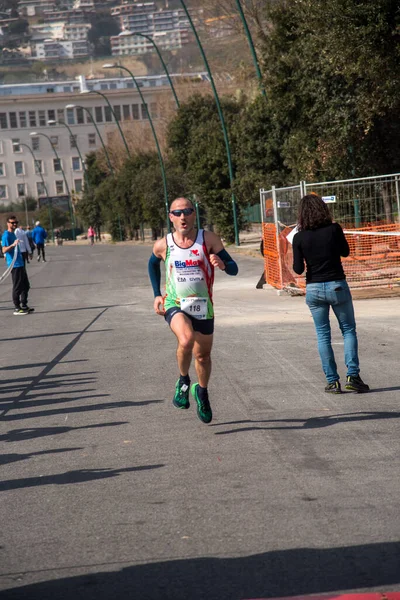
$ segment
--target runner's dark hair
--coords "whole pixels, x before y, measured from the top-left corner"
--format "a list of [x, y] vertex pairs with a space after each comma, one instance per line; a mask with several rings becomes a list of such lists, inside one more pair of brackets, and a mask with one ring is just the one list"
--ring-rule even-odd
[[298, 212], [298, 230], [314, 230], [332, 223], [332, 217], [329, 209], [326, 203], [322, 199], [321, 197], [315, 194], [308, 194], [301, 199]]

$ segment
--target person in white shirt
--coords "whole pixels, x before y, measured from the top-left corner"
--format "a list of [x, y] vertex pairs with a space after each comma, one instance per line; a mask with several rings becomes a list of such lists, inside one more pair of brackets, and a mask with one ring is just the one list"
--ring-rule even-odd
[[20, 240], [19, 245], [24, 262], [24, 265], [29, 262], [29, 258], [32, 259], [33, 257], [32, 250], [30, 244], [29, 239], [26, 233], [23, 228], [20, 226], [15, 230], [15, 234], [18, 240]]

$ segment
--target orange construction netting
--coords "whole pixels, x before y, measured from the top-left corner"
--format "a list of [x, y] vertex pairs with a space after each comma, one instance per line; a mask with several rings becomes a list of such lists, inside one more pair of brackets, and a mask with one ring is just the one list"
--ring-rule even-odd
[[[400, 284], [400, 224], [390, 224], [374, 225], [368, 224], [358, 228], [343, 228], [350, 248], [350, 256], [342, 259], [347, 280], [351, 287], [391, 286]], [[263, 223], [263, 230], [266, 282], [278, 289], [291, 288], [305, 289], [305, 275], [299, 276], [292, 270], [293, 260], [292, 246], [287, 240], [287, 235], [292, 231], [292, 227], [286, 227], [280, 231], [277, 239], [275, 224], [269, 224]]]

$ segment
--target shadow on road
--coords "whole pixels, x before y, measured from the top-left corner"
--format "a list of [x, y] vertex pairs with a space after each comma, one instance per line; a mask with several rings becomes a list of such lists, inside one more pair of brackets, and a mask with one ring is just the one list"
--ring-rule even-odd
[[[291, 430], [295, 429], [300, 430], [321, 428], [351, 422], [400, 418], [400, 412], [366, 411], [358, 413], [347, 413], [334, 415], [314, 417], [307, 419], [278, 419], [256, 420], [243, 420], [212, 424], [208, 427], [217, 427], [229, 425], [254, 424], [254, 426], [247, 427], [215, 432], [215, 435], [224, 435], [234, 433], [259, 430]], [[258, 426], [259, 423], [270, 423], [271, 427]]]
[[16, 429], [8, 431], [7, 433], [0, 436], [0, 441], [9, 442], [16, 442], [61, 434], [68, 433], [72, 431], [91, 429], [123, 425], [129, 423], [128, 421], [122, 421], [118, 422], [115, 422], [92, 424], [82, 426], [72, 427], [61, 426], [49, 427], [27, 428]]
[[112, 469], [108, 468], [100, 469], [85, 469], [65, 472], [60, 474], [19, 479], [0, 481], [0, 492], [31, 487], [50, 485], [66, 485], [86, 482], [119, 476], [122, 473], [143, 471], [156, 469], [164, 467], [164, 463], [144, 466], [129, 467], [118, 469]]
[[5, 454], [0, 454], [0, 466], [29, 459], [30, 458], [36, 456], [69, 452], [84, 449], [80, 447], [74, 447], [72, 448], [66, 448], [46, 450], [22, 454], [13, 453]]
[[[108, 600], [112, 598], [129, 600], [234, 600], [277, 597], [376, 588], [383, 590], [400, 582], [400, 542], [392, 542], [333, 548], [303, 548], [273, 551], [256, 555], [234, 558], [221, 558], [209, 557], [168, 561], [122, 567], [123, 563], [109, 564], [110, 569], [120, 567], [118, 571], [100, 572], [33, 584], [0, 593], [0, 598], [39, 600]], [[97, 565], [77, 565], [76, 568], [94, 570]]]

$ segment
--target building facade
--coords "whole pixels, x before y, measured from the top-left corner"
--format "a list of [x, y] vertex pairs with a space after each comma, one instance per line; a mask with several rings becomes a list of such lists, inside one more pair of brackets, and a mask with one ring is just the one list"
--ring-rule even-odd
[[[110, 40], [111, 44], [111, 52], [113, 56], [135, 55], [155, 51], [152, 43], [147, 39], [130, 32], [125, 31], [116, 36], [112, 36]], [[151, 36], [155, 43], [161, 51], [166, 50], [171, 50], [180, 48], [189, 42], [189, 31], [186, 29], [175, 29], [175, 30], [156, 32]]]
[[[93, 90], [106, 94], [118, 119], [122, 122], [127, 121], [146, 122], [148, 109], [155, 120], [160, 116], [159, 101], [161, 94], [170, 93], [166, 76], [138, 78], [146, 105], [142, 102], [131, 78], [115, 78], [86, 81], [82, 76], [79, 81], [51, 82], [0, 86], [0, 204], [7, 204], [30, 196], [34, 197], [64, 195], [71, 192], [81, 193], [84, 185], [84, 172], [78, 149], [84, 158], [87, 153], [101, 149], [101, 142], [91, 119], [95, 122], [105, 143], [108, 135], [117, 131], [111, 111], [101, 96], [83, 92]], [[67, 180], [68, 190], [63, 177], [62, 168]], [[67, 124], [72, 131], [71, 135], [63, 123]], [[41, 174], [46, 182], [44, 187]], [[71, 104], [75, 108], [65, 108]], [[35, 161], [29, 150], [34, 153]]]

